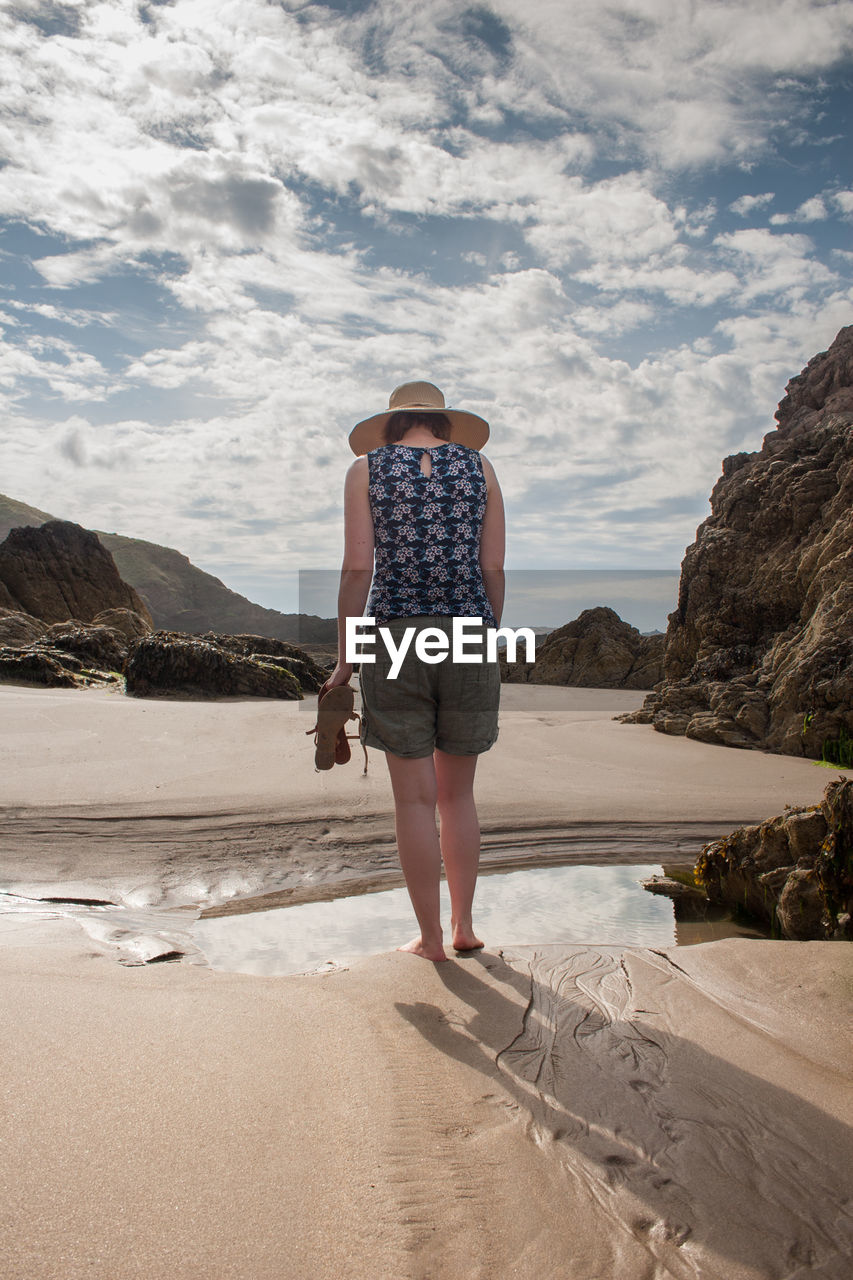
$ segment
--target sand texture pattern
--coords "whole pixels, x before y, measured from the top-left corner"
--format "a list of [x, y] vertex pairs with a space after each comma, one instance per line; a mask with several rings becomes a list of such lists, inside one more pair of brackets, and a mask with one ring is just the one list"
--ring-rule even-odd
[[4, 1158], [0, 1170], [5, 1280], [210, 1280], [472, 1277], [629, 1277], [737, 1280], [793, 1276], [843, 1280], [853, 1244], [850, 1210], [853, 1112], [845, 1074], [851, 1043], [833, 1012], [852, 995], [844, 945], [725, 942], [661, 952], [612, 948], [525, 949], [433, 966], [394, 952], [320, 978], [251, 979], [187, 966], [124, 968], [86, 950], [69, 922], [37, 925], [5, 921], [0, 952], [0, 1003], [5, 1023], [17, 1031], [3, 1046]]
[[[488, 938], [486, 952], [436, 965], [393, 951], [318, 976], [270, 977], [212, 971], [185, 941], [197, 914], [246, 910], [398, 882], [388, 778], [378, 755], [366, 780], [358, 767], [314, 773], [310, 704], [128, 700], [117, 693], [0, 688], [3, 719], [0, 822], [0, 1074], [0, 1280], [592, 1280], [847, 1280], [853, 1248], [853, 1109], [849, 1080], [852, 973], [847, 944], [731, 940], [665, 949], [593, 945], [513, 947], [510, 939]], [[503, 703], [499, 745], [482, 760], [478, 790], [487, 862], [692, 860], [703, 840], [796, 803], [817, 803], [828, 773], [805, 760], [734, 751], [611, 721], [642, 694], [516, 686]], [[68, 898], [98, 899], [111, 907], [72, 906]], [[148, 963], [180, 952], [179, 963]]]

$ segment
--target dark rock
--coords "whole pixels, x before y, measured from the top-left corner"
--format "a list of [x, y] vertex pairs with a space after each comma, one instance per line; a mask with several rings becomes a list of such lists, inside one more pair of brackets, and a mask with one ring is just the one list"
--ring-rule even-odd
[[217, 641], [168, 632], [156, 632], [133, 642], [126, 668], [126, 690], [132, 696], [167, 696], [171, 694], [202, 696], [244, 696], [301, 699], [302, 695], [298, 679], [292, 672], [274, 662], [242, 655], [231, 651]]
[[539, 645], [534, 663], [507, 663], [505, 656], [500, 659], [502, 678], [508, 682], [523, 682], [593, 688], [648, 689], [661, 680], [664, 636], [660, 635], [645, 636], [624, 621], [611, 608], [599, 607], [583, 611], [577, 619], [549, 633]]
[[724, 904], [759, 919], [788, 939], [799, 940], [853, 937], [850, 920], [853, 903], [853, 780], [841, 779], [828, 785], [820, 806], [795, 809], [759, 825], [740, 828], [727, 837], [705, 846], [696, 864], [695, 877], [712, 903]]
[[80, 682], [68, 664], [47, 652], [0, 648], [0, 682], [17, 684], [21, 683], [40, 685], [51, 687], [78, 687]]
[[47, 624], [29, 614], [11, 610], [5, 611], [0, 609], [0, 646], [19, 647], [24, 646], [38, 639], [47, 629]]
[[42, 627], [42, 634], [29, 644], [0, 648], [0, 682], [27, 683], [64, 687], [88, 687], [94, 684], [111, 684], [120, 680], [127, 656], [127, 642], [121, 632], [107, 627], [88, 626], [76, 620]]
[[817, 875], [814, 869], [794, 868], [786, 878], [780, 892], [776, 910], [777, 918], [782, 936], [792, 940], [812, 940], [825, 936], [824, 925], [824, 904]]
[[712, 514], [700, 528], [683, 561], [677, 610], [670, 617], [665, 646], [665, 679], [640, 711], [619, 718], [628, 723], [652, 723], [659, 731], [690, 736], [708, 742], [816, 757], [853, 737], [853, 547], [849, 514], [853, 508], [853, 327], [848, 327], [790, 383], [776, 414], [778, 429], [766, 436], [761, 452], [728, 458], [711, 496]]
[[38, 527], [13, 528], [0, 546], [0, 582], [18, 609], [50, 623], [74, 619], [89, 622], [103, 610], [117, 608], [134, 610], [150, 623], [150, 615], [134, 589], [122, 580], [111, 556], [94, 534], [70, 522], [52, 521]]
[[12, 595], [0, 578], [0, 609], [4, 614], [21, 612], [21, 608], [20, 604]]
[[141, 636], [150, 634], [153, 629], [148, 620], [140, 614], [132, 610], [122, 608], [120, 609], [108, 609], [101, 612], [92, 619], [93, 625], [108, 627], [121, 632], [125, 638], [129, 642]]
[[60, 660], [62, 655], [72, 655], [84, 663], [102, 670], [121, 673], [124, 669], [128, 653], [128, 643], [124, 635], [116, 629], [104, 626], [87, 626], [80, 624], [59, 623], [49, 627], [39, 641], [29, 647], [34, 650], [47, 650]]
[[302, 689], [311, 692], [317, 692], [327, 678], [328, 671], [313, 660], [305, 651], [289, 642], [270, 637], [251, 635], [222, 635], [209, 632], [200, 636], [199, 639], [216, 644], [230, 652], [283, 667], [296, 676]]

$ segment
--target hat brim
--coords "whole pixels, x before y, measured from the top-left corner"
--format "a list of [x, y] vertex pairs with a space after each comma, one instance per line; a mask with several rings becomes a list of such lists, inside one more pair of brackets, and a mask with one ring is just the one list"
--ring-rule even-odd
[[386, 410], [360, 422], [354, 427], [349, 436], [349, 444], [356, 456], [362, 456], [386, 443], [384, 436], [385, 426], [394, 413], [403, 411], [416, 412], [420, 414], [443, 414], [451, 421], [451, 441], [479, 451], [489, 438], [490, 430], [487, 422], [477, 415], [466, 411], [447, 408], [432, 408], [414, 406], [409, 409]]

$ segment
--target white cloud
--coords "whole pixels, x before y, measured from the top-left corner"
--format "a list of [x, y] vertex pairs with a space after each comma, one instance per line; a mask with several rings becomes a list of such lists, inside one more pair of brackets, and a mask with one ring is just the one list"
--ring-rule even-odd
[[834, 192], [832, 198], [833, 202], [840, 210], [845, 217], [850, 217], [853, 213], [853, 191], [846, 190]]
[[606, 293], [636, 292], [661, 295], [678, 306], [711, 306], [739, 292], [742, 285], [738, 275], [730, 270], [698, 269], [687, 262], [683, 250], [676, 249], [670, 255], [652, 256], [637, 264], [618, 264], [600, 263], [578, 273], [578, 279], [595, 286]]
[[830, 216], [825, 203], [821, 196], [814, 196], [800, 205], [794, 216], [796, 221], [801, 222], [824, 221]]
[[[810, 237], [744, 228], [722, 235], [715, 202], [678, 179], [681, 168], [767, 158], [768, 141], [806, 128], [821, 90], [818, 76], [843, 58], [852, 25], [845, 6], [798, 0], [682, 4], [677, 0], [635, 0], [620, 9], [585, 1], [538, 0], [465, 10], [447, 0], [378, 0], [361, 14], [266, 0], [184, 0], [150, 7], [146, 24], [131, 0], [80, 3], [78, 35], [44, 38], [36, 26], [0, 15], [6, 53], [0, 84], [0, 141], [13, 160], [0, 174], [0, 211], [41, 231], [47, 248], [33, 253], [44, 287], [34, 303], [14, 298], [0, 375], [6, 406], [5, 487], [25, 500], [93, 525], [173, 543], [206, 567], [227, 563], [268, 578], [285, 565], [334, 564], [340, 551], [340, 488], [351, 422], [386, 403], [392, 385], [422, 375], [495, 423], [490, 451], [505, 478], [515, 563], [676, 562], [726, 453], [755, 439], [786, 379], [849, 318], [850, 297]], [[817, 223], [853, 214], [853, 193], [828, 191], [804, 200], [797, 215]], [[138, 285], [164, 301], [134, 320], [134, 342], [121, 344]], [[733, 200], [728, 211], [744, 218], [772, 203], [770, 191]], [[74, 341], [51, 335], [66, 324]]]
[[24, 397], [31, 383], [47, 390], [60, 400], [75, 402], [104, 400], [108, 394], [109, 378], [99, 361], [89, 353], [60, 338], [48, 338], [35, 335], [25, 337], [20, 345], [5, 344], [0, 350], [0, 385], [14, 398]]
[[830, 215], [825, 199], [822, 195], [816, 195], [803, 202], [794, 213], [780, 213], [770, 216], [770, 224], [776, 226], [796, 223], [825, 221]]
[[615, 336], [634, 329], [641, 325], [653, 322], [655, 314], [653, 307], [648, 303], [632, 300], [621, 300], [611, 305], [600, 304], [578, 308], [572, 315], [573, 324], [584, 333]]
[[620, 8], [602, 6], [595, 0], [575, 0], [568, 23], [563, 0], [528, 0], [520, 23], [516, 0], [495, 0], [494, 8], [512, 28], [522, 28], [516, 42], [520, 76], [547, 100], [558, 102], [571, 112], [583, 113], [665, 168], [755, 156], [786, 116], [793, 122], [808, 106], [797, 102], [798, 76], [839, 64], [850, 53], [853, 15], [848, 5], [805, 0], [751, 0], [747, 6], [733, 0], [686, 5], [677, 0], [637, 0]]
[[753, 195], [743, 195], [729, 205], [729, 209], [737, 215], [745, 217], [755, 211], [763, 208], [770, 204], [776, 196], [772, 191], [759, 194]]
[[775, 234], [765, 228], [752, 228], [721, 235], [714, 242], [732, 262], [742, 281], [741, 297], [744, 302], [749, 302], [763, 295], [778, 295], [783, 302], [801, 294], [819, 284], [829, 284], [835, 278], [830, 270], [815, 257], [813, 240], [803, 234]]

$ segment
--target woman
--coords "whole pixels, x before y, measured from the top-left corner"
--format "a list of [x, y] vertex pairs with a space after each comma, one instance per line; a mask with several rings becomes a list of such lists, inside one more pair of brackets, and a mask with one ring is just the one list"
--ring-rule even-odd
[[[504, 513], [500, 489], [492, 465], [478, 452], [489, 436], [488, 424], [476, 415], [445, 407], [443, 394], [431, 383], [418, 382], [401, 385], [390, 396], [389, 409], [357, 424], [349, 438], [357, 458], [347, 474], [345, 489], [345, 545], [338, 604], [339, 660], [322, 691], [349, 682], [353, 669], [344, 648], [346, 618], [368, 616], [388, 629], [399, 651], [407, 627], [432, 633], [433, 653], [451, 643], [453, 617], [481, 618], [483, 628], [499, 625], [503, 605]], [[498, 663], [483, 661], [423, 660], [411, 642], [395, 677], [389, 648], [376, 642], [374, 662], [361, 661], [360, 676], [363, 707], [362, 741], [385, 752], [392, 785], [399, 857], [421, 933], [400, 949], [433, 961], [446, 961], [439, 907], [439, 880], [443, 860], [451, 899], [452, 945], [459, 952], [483, 947], [472, 926], [472, 908], [480, 852], [480, 831], [473, 793], [477, 757], [496, 741], [500, 682]], [[440, 836], [434, 820], [438, 806]]]

